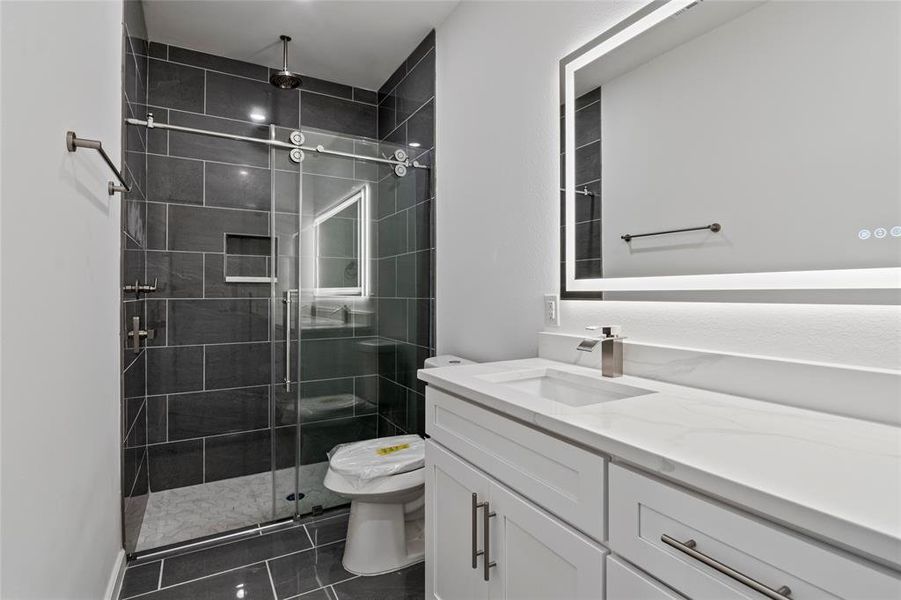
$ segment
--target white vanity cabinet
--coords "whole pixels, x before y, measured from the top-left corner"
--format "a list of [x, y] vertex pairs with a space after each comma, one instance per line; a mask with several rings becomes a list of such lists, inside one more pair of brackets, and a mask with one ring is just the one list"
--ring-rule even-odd
[[897, 573], [789, 529], [714, 500], [702, 490], [692, 491], [613, 462], [599, 449], [594, 451], [429, 385], [426, 395], [426, 431], [431, 437], [426, 444], [426, 597], [435, 600], [527, 599], [532, 600], [760, 600], [803, 600], [840, 599], [893, 600], [901, 598], [901, 578]]
[[604, 583], [605, 549], [429, 439], [426, 445], [426, 597], [430, 599], [453, 600], [506, 599], [512, 600], [537, 599], [595, 600], [603, 597]]

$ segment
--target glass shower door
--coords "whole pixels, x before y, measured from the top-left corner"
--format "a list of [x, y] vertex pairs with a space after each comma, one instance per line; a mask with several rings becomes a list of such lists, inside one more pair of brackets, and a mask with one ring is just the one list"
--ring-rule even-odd
[[[272, 272], [271, 299], [271, 365], [270, 398], [272, 497], [271, 519], [276, 520], [301, 515], [300, 466], [300, 407], [301, 387], [299, 381], [300, 356], [301, 306], [300, 280], [301, 268], [300, 260], [302, 188], [301, 183], [303, 163], [295, 163], [288, 151], [272, 147], [270, 153], [272, 202], [270, 227], [273, 233], [270, 260]], [[287, 141], [291, 133], [288, 129], [270, 126], [271, 139]]]

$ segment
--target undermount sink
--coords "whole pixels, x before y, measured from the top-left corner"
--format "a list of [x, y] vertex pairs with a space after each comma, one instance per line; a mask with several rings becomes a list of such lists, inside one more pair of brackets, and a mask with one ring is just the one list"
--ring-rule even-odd
[[498, 373], [479, 377], [486, 381], [503, 385], [512, 389], [574, 407], [584, 406], [649, 394], [654, 391], [602, 380], [598, 377], [585, 376], [551, 368], [544, 368], [532, 370]]

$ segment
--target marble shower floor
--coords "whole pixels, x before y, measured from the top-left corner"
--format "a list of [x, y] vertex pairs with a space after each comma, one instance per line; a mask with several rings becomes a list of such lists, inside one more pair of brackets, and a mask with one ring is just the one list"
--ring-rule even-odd
[[[269, 472], [150, 493], [136, 547], [141, 551], [186, 541], [291, 516], [295, 505], [286, 499], [294, 490], [295, 480], [294, 469], [283, 469], [275, 472], [276, 503], [274, 515], [272, 501], [273, 475]], [[311, 512], [313, 506], [331, 507], [346, 504], [347, 500], [325, 489], [322, 484], [329, 462], [300, 466], [300, 492], [306, 494], [300, 503], [300, 514]]]

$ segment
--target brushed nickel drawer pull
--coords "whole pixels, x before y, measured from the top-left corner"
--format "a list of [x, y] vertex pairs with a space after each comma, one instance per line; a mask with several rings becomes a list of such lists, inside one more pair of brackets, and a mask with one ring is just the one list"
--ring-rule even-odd
[[749, 587], [759, 593], [773, 600], [783, 600], [790, 598], [791, 590], [787, 585], [774, 589], [753, 579], [710, 557], [696, 550], [697, 543], [692, 539], [682, 542], [677, 540], [666, 534], [661, 534], [661, 541], [687, 555], [701, 562], [727, 576]]
[[471, 549], [472, 569], [477, 569], [477, 564], [478, 556], [482, 556], [483, 552], [477, 549], [477, 516], [479, 508], [483, 507], [484, 503], [478, 503], [477, 493], [472, 493], [471, 514], [471, 536], [472, 540]]
[[490, 535], [489, 531], [490, 525], [490, 519], [496, 516], [496, 513], [490, 511], [490, 505], [487, 501], [483, 503], [484, 507], [483, 520], [484, 542], [484, 556], [483, 560], [484, 572], [484, 581], [488, 582], [490, 579], [490, 568], [495, 567], [497, 562], [490, 560]]

